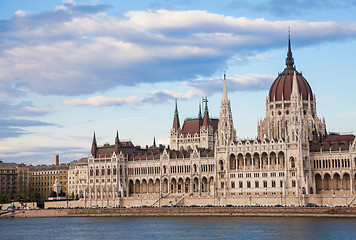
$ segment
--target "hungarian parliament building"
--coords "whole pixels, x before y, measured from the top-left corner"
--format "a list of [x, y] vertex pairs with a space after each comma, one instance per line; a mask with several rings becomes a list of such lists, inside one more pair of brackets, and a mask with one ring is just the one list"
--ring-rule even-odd
[[105, 203], [111, 205], [151, 206], [230, 205], [304, 205], [311, 203], [322, 205], [354, 205], [356, 185], [356, 142], [354, 134], [346, 135], [327, 133], [325, 119], [321, 119], [317, 116], [316, 99], [308, 82], [295, 68], [289, 38], [286, 66], [271, 85], [266, 101], [266, 117], [257, 122], [257, 137], [253, 140], [239, 140], [234, 126], [225, 73], [219, 118], [210, 118], [207, 101], [200, 108], [196, 118], [188, 118], [181, 124], [176, 101], [172, 127], [170, 131], [170, 145], [165, 147], [155, 145], [144, 148], [136, 146], [130, 141], [121, 141], [117, 132], [114, 145], [98, 146], [94, 135], [90, 155], [88, 159], [88, 178], [85, 199], [93, 204]]

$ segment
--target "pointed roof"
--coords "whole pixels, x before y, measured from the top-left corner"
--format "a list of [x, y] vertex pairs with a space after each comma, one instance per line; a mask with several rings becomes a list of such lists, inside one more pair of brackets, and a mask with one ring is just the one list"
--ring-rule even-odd
[[294, 60], [292, 56], [291, 46], [290, 35], [290, 30], [289, 28], [289, 33], [288, 37], [289, 35], [288, 44], [288, 49], [286, 61], [286, 69], [294, 69]]
[[177, 99], [175, 102], [175, 109], [174, 116], [173, 125], [172, 129], [176, 129], [176, 130], [180, 128], [180, 125], [178, 112], [177, 103]]
[[115, 144], [119, 144], [120, 143], [119, 139], [118, 130], [116, 136], [115, 140]]
[[200, 102], [199, 104], [199, 108], [198, 119], [202, 119], [201, 106]]
[[95, 131], [94, 134], [92, 144], [92, 145], [96, 144], [95, 145], [97, 144], [96, 140]]
[[223, 96], [222, 101], [228, 101], [228, 97], [226, 83], [226, 75], [224, 72], [224, 81], [223, 92]]
[[154, 136], [153, 143], [153, 147], [156, 148], [156, 141]]

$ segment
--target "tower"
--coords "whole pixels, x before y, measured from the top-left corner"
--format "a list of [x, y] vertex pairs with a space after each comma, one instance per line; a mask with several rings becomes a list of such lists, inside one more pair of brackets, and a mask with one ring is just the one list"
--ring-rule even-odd
[[232, 115], [231, 109], [230, 102], [228, 98], [226, 83], [226, 74], [224, 74], [223, 96], [222, 96], [220, 112], [219, 116], [218, 133], [218, 145], [227, 145], [231, 142], [235, 140], [236, 140], [236, 130], [234, 129]]
[[97, 144], [95, 135], [95, 131], [94, 133], [93, 139], [92, 143], [91, 154], [95, 159], [96, 155], [97, 149]]

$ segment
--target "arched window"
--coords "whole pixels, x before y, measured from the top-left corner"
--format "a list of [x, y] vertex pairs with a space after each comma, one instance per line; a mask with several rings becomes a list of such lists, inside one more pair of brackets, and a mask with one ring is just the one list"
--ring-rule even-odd
[[99, 176], [99, 170], [100, 169], [96, 168], [96, 176]]
[[105, 170], [103, 166], [101, 173], [104, 177], [105, 174]]
[[113, 175], [116, 175], [117, 173], [116, 167], [114, 167], [113, 170]]
[[220, 169], [222, 172], [224, 169], [224, 165], [222, 160], [219, 161]]
[[296, 187], [296, 183], [295, 180], [292, 180], [292, 187]]
[[93, 169], [91, 167], [90, 172], [90, 176], [93, 176]]
[[108, 168], [107, 171], [107, 175], [110, 175], [111, 173], [110, 168]]
[[295, 161], [293, 157], [291, 157], [290, 160], [291, 164], [291, 168], [295, 168]]
[[247, 181], [247, 188], [250, 188], [251, 186], [251, 182], [249, 181]]

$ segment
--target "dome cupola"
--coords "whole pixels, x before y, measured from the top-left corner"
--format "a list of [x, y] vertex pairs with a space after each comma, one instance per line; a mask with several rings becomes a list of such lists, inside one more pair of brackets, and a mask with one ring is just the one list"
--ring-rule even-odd
[[286, 67], [282, 73], [280, 73], [273, 83], [270, 88], [269, 95], [269, 101], [272, 102], [277, 101], [290, 100], [293, 84], [293, 76], [296, 71], [296, 75], [299, 92], [302, 96], [303, 101], [308, 99], [313, 100], [313, 95], [312, 90], [307, 80], [303, 77], [301, 73], [297, 72], [294, 65], [294, 60], [292, 56], [291, 46], [290, 39], [290, 34], [289, 36], [288, 47], [288, 51], [286, 61]]

